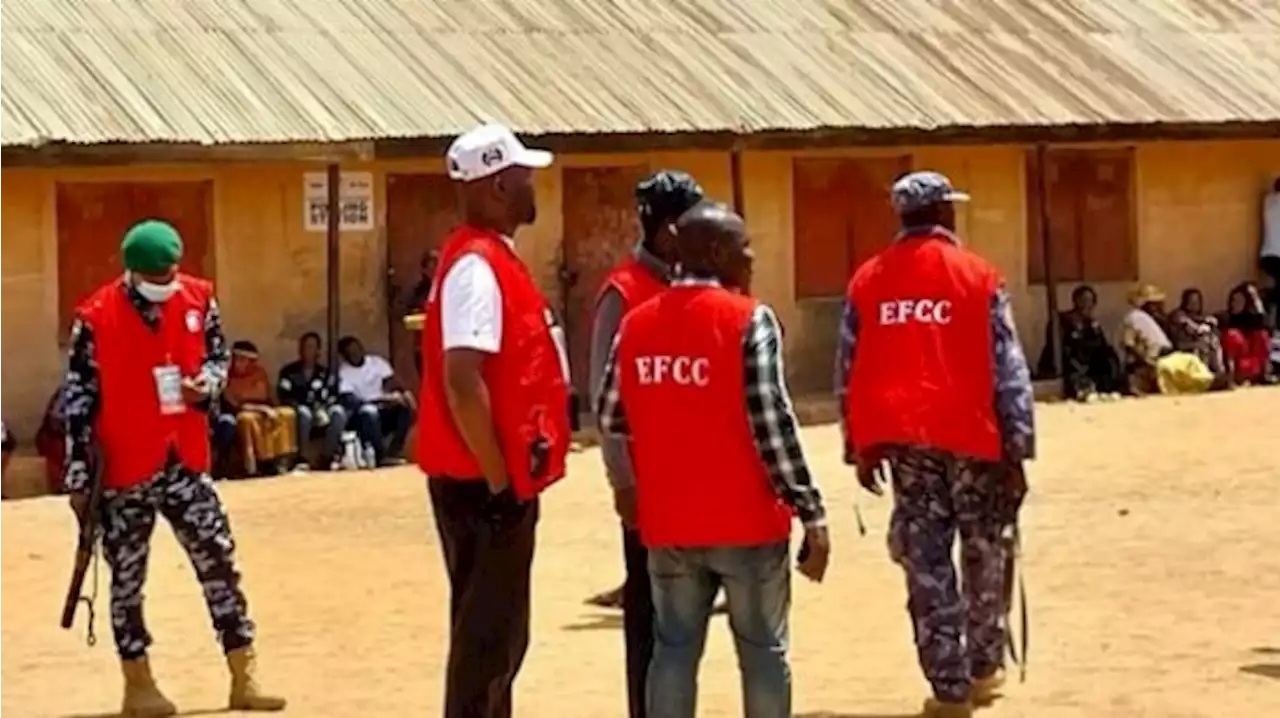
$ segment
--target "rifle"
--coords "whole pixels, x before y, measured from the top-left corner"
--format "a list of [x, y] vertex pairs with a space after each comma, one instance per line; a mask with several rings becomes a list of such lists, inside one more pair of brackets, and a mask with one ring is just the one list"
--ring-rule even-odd
[[[1021, 557], [1021, 546], [1018, 520], [1021, 506], [1027, 490], [1025, 475], [1022, 467], [1018, 465], [1007, 470], [1020, 473], [1016, 480], [1006, 481], [1006, 487], [1010, 487], [1002, 502], [1004, 527], [1001, 536], [1001, 545], [1004, 552], [1004, 614], [1006, 646], [1013, 663], [1019, 667], [1019, 682], [1025, 682], [1029, 633], [1029, 617], [1023, 573], [1018, 567]], [[1020, 607], [1020, 641], [1015, 642], [1012, 629], [1015, 583]]]
[[[61, 627], [68, 630], [73, 626], [77, 607], [83, 601], [88, 611], [88, 621], [86, 641], [90, 648], [96, 644], [96, 636], [94, 628], [95, 616], [95, 606], [98, 590], [98, 563], [97, 544], [101, 521], [100, 510], [103, 490], [100, 459], [90, 457], [89, 465], [90, 475], [90, 490], [84, 512], [78, 516], [79, 528], [74, 567], [62, 610]], [[93, 586], [89, 596], [84, 596], [82, 590], [91, 560], [93, 564]]]

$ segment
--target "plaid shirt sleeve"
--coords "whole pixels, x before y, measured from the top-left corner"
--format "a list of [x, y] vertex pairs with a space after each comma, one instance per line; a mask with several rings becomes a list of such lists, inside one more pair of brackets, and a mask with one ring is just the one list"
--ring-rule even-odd
[[231, 358], [229, 348], [224, 335], [219, 307], [215, 299], [211, 298], [204, 317], [205, 347], [206, 358], [200, 374], [209, 384], [211, 397], [217, 397], [225, 386], [228, 376]]
[[744, 339], [744, 375], [747, 409], [755, 444], [775, 489], [787, 504], [795, 509], [800, 520], [807, 527], [826, 525], [826, 515], [822, 496], [810, 473], [798, 436], [798, 424], [785, 379], [781, 334], [777, 318], [768, 306], [761, 304], [755, 309]]
[[839, 424], [846, 454], [851, 455], [853, 448], [850, 439], [849, 428], [846, 424], [846, 408], [848, 379], [855, 355], [859, 325], [859, 319], [855, 306], [846, 299], [840, 325], [833, 380], [833, 389], [839, 409]]
[[630, 431], [620, 393], [620, 380], [617, 359], [619, 335], [614, 338], [606, 361], [595, 409], [599, 428], [602, 434], [610, 436], [628, 436]]

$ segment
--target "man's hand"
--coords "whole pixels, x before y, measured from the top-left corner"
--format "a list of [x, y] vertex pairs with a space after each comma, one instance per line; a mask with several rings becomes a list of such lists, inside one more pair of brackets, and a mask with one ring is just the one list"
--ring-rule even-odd
[[1013, 507], [1019, 507], [1028, 490], [1028, 485], [1024, 465], [1020, 460], [1016, 462], [1006, 462], [1004, 466], [1003, 477], [1004, 490]]
[[867, 491], [877, 496], [883, 496], [883, 484], [885, 477], [880, 474], [880, 459], [868, 456], [857, 459], [857, 476], [859, 484]]
[[617, 514], [627, 529], [638, 529], [638, 509], [636, 488], [632, 487], [614, 488], [614, 506]]
[[196, 377], [184, 377], [182, 380], [182, 392], [184, 401], [190, 405], [196, 405], [202, 403], [210, 398], [210, 386], [207, 378], [201, 376]]
[[804, 577], [821, 584], [828, 566], [830, 553], [830, 541], [826, 526], [807, 528], [797, 559], [797, 569]]
[[514, 491], [508, 486], [497, 492], [491, 492], [485, 508], [486, 517], [493, 528], [501, 528], [513, 519], [523, 508], [522, 504], [515, 495]]
[[277, 421], [279, 417], [278, 413], [275, 408], [265, 404], [259, 404], [256, 403], [243, 405], [242, 410], [253, 412], [261, 416], [267, 421], [273, 423]]

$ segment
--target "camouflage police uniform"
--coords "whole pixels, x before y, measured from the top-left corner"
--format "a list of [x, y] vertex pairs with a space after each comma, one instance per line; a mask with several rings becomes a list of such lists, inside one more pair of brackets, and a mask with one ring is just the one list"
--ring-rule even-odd
[[[181, 546], [188, 554], [202, 587], [213, 623], [226, 653], [253, 644], [254, 632], [234, 562], [235, 545], [226, 513], [208, 474], [184, 469], [174, 458], [167, 467], [140, 484], [123, 490], [105, 490], [100, 508], [103, 555], [111, 569], [111, 621], [118, 654], [126, 661], [144, 656], [152, 640], [143, 620], [143, 588], [146, 580], [151, 537], [158, 512], [168, 520]], [[79, 320], [73, 327], [68, 372], [63, 386], [69, 450], [64, 482], [69, 493], [87, 491], [97, 403], [101, 401], [93, 331]], [[207, 361], [203, 372], [216, 387], [224, 385], [229, 359], [216, 303], [211, 303], [204, 320]], [[158, 320], [158, 308], [121, 283], [121, 287], [150, 324]]]
[[[1017, 337], [1008, 295], [1002, 287], [992, 299], [990, 310], [996, 414], [1004, 446], [1005, 462], [993, 463], [926, 448], [906, 446], [878, 447], [891, 469], [894, 503], [888, 538], [890, 557], [906, 571], [908, 603], [921, 667], [938, 700], [953, 704], [967, 704], [975, 679], [993, 678], [1002, 667], [1006, 641], [1004, 567], [1010, 541], [1005, 540], [1023, 496], [1015, 489], [1010, 470], [1034, 456], [1033, 390], [1026, 358]], [[894, 200], [900, 211], [941, 201], [952, 190], [948, 180], [933, 173], [915, 173], [894, 185]], [[836, 363], [836, 392], [843, 405], [848, 376], [857, 347], [859, 319], [856, 309], [846, 302]], [[951, 548], [959, 534], [962, 583], [959, 588]], [[904, 228], [904, 237], [923, 231], [937, 234], [942, 228]]]
[[[158, 513], [166, 518], [191, 561], [205, 597], [211, 621], [224, 651], [230, 675], [229, 705], [232, 710], [283, 710], [287, 701], [264, 692], [257, 682], [254, 631], [235, 565], [235, 544], [225, 510], [208, 473], [185, 468], [172, 448], [166, 465], [142, 483], [123, 489], [103, 489], [100, 506], [103, 554], [111, 570], [111, 614], [113, 631], [124, 680], [123, 716], [156, 718], [176, 714], [177, 708], [157, 687], [146, 654], [152, 639], [143, 621], [143, 588], [146, 581], [151, 539]], [[67, 438], [67, 460], [63, 480], [79, 513], [91, 487], [96, 424], [104, 398], [96, 352], [94, 327], [78, 318], [73, 326], [68, 368], [62, 389]], [[175, 227], [158, 220], [145, 220], [127, 231], [120, 250], [127, 269], [144, 277], [174, 272], [182, 255], [182, 243]], [[204, 360], [199, 376], [214, 397], [226, 383], [230, 360], [216, 300], [210, 299], [203, 317]], [[145, 297], [130, 273], [111, 286], [123, 294], [150, 330], [160, 331], [161, 305]]]

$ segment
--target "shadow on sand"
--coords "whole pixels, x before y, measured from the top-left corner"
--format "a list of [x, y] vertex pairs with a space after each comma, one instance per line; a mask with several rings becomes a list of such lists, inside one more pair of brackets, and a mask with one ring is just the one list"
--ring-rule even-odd
[[581, 631], [600, 630], [623, 629], [623, 616], [619, 613], [612, 613], [610, 614], [599, 614], [575, 623], [568, 624], [563, 626], [561, 630], [570, 631]]
[[[228, 708], [222, 708], [218, 709], [200, 709], [180, 710], [176, 715], [182, 717], [225, 715], [234, 713]], [[120, 718], [120, 712], [114, 712], [81, 714], [68, 714], [61, 718]]]
[[[1242, 672], [1276, 680], [1280, 680], [1280, 663], [1256, 663], [1242, 666], [1238, 669]], [[1280, 656], [1280, 648], [1272, 647], [1258, 647], [1251, 650], [1254, 654], [1269, 656]]]
[[814, 711], [796, 714], [794, 718], [919, 718], [920, 713], [901, 714], [863, 713], [834, 711]]

